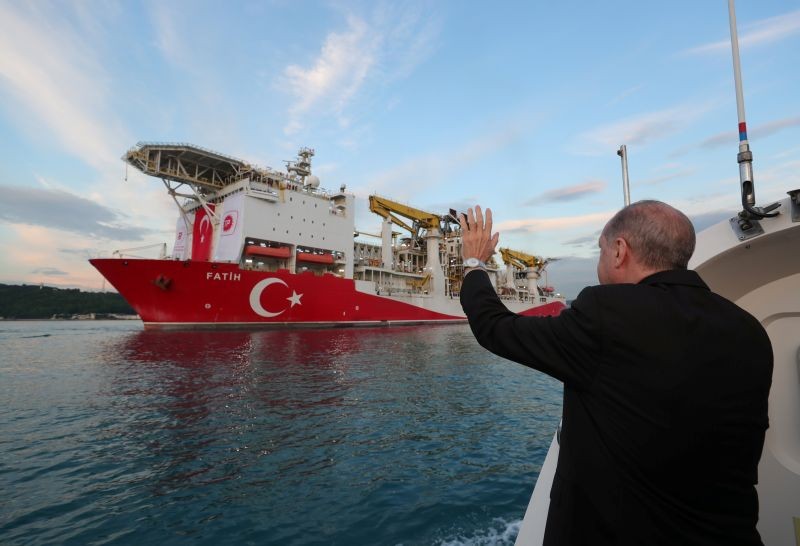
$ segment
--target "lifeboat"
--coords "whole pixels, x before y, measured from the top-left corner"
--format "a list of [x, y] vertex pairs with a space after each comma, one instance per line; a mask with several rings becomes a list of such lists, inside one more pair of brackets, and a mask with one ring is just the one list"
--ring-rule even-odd
[[288, 247], [269, 247], [257, 245], [248, 245], [245, 249], [245, 254], [249, 256], [262, 256], [283, 259], [288, 259], [291, 255], [291, 249]]
[[334, 264], [334, 259], [333, 255], [328, 253], [322, 254], [316, 254], [308, 252], [297, 252], [297, 261], [312, 263], [327, 264]]

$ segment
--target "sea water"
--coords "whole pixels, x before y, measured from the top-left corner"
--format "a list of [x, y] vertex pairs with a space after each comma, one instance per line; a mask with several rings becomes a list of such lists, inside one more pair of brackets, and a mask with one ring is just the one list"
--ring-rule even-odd
[[329, 330], [172, 332], [144, 331], [139, 321], [0, 322], [0, 543], [7, 545], [67, 544], [442, 545], [512, 545], [561, 411], [561, 385], [543, 374], [493, 356], [477, 345], [466, 325]]

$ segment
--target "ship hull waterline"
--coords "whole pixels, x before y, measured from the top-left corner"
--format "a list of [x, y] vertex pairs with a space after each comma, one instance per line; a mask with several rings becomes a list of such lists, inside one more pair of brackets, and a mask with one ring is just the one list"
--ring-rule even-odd
[[[221, 262], [110, 258], [89, 260], [93, 265], [136, 311], [147, 329], [315, 328], [396, 326], [418, 324], [449, 324], [467, 322], [457, 297], [436, 297], [423, 294], [407, 295], [375, 294], [364, 288], [359, 289], [356, 281], [327, 274], [320, 276], [309, 273], [292, 274], [287, 269], [270, 272], [242, 269], [238, 264]], [[565, 306], [559, 300], [546, 303], [512, 302], [508, 305], [511, 310], [527, 316], [557, 316]]]

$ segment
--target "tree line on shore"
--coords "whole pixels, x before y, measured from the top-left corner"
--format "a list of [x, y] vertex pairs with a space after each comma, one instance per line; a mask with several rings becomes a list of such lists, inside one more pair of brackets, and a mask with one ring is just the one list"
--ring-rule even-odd
[[107, 315], [117, 314], [122, 315], [132, 315], [136, 313], [119, 294], [114, 292], [85, 292], [78, 289], [66, 289], [35, 285], [12, 285], [0, 284], [0, 317], [7, 319], [48, 319], [54, 317], [70, 317], [74, 315], [86, 315], [90, 314]]

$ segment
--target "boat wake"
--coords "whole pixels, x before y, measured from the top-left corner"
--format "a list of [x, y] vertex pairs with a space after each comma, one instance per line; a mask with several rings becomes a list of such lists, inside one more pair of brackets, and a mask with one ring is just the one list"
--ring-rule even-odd
[[509, 546], [513, 545], [519, 532], [523, 520], [517, 520], [509, 522], [500, 517], [493, 520], [493, 526], [484, 530], [477, 530], [470, 536], [459, 535], [452, 538], [445, 539], [437, 545], [439, 546]]

